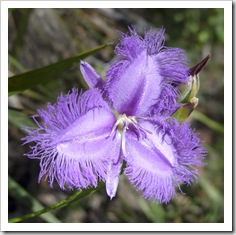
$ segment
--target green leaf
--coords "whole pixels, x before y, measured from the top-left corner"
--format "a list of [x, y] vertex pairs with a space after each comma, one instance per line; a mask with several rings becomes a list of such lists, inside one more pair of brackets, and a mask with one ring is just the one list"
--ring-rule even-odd
[[[27, 96], [27, 97], [35, 99], [42, 102], [46, 102], [44, 103], [48, 102], [48, 97], [45, 95], [41, 94], [38, 92], [28, 89], [28, 90], [23, 91], [22, 95], [23, 94]], [[44, 90], [46, 90], [45, 87]]]
[[[14, 180], [9, 176], [8, 179], [8, 181], [9, 195], [14, 198], [18, 201], [25, 205], [25, 206], [30, 207], [31, 210], [35, 212], [44, 208], [41, 204], [21, 186]], [[48, 222], [55, 223], [60, 223], [61, 221], [56, 218], [52, 213], [48, 212], [49, 213], [40, 215], [41, 218]], [[13, 220], [15, 219], [11, 219], [9, 220]]]
[[8, 109], [8, 117], [9, 123], [10, 123], [16, 127], [16, 128], [21, 129], [22, 126], [35, 127], [36, 127], [36, 124], [24, 113], [20, 111], [12, 109]]
[[34, 70], [10, 77], [9, 76], [8, 83], [8, 89], [9, 95], [13, 95], [35, 86], [42, 83], [51, 81], [61, 76], [61, 74], [67, 70], [74, 64], [79, 62], [80, 60], [85, 58], [95, 53], [111, 44], [105, 44], [100, 46], [99, 46], [91, 50], [60, 61], [56, 63], [47, 66]]
[[36, 212], [19, 217], [13, 218], [8, 220], [9, 223], [14, 223], [18, 222], [35, 217], [43, 214], [56, 209], [61, 208], [78, 200], [95, 192], [101, 188], [104, 187], [104, 183], [102, 182], [100, 182], [97, 187], [98, 188], [91, 188], [85, 189], [82, 191], [77, 191], [73, 194], [67, 198], [49, 207], [43, 209]]
[[8, 62], [14, 66], [14, 67], [18, 69], [22, 72], [26, 72], [27, 71], [18, 61], [15, 57], [9, 54], [8, 55]]

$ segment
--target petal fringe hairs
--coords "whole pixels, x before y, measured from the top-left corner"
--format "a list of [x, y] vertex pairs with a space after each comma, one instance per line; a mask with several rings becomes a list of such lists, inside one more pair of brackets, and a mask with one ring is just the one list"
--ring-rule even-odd
[[197, 181], [198, 167], [202, 167], [206, 152], [197, 136], [186, 122], [180, 123], [170, 116], [183, 104], [177, 102], [180, 95], [178, 87], [188, 82], [190, 78], [187, 60], [184, 51], [178, 48], [171, 48], [164, 46], [164, 30], [162, 29], [156, 34], [151, 30], [145, 34], [144, 38], [138, 35], [134, 28], [129, 28], [129, 34], [120, 33], [121, 39], [115, 50], [116, 60], [110, 67], [106, 74], [105, 82], [87, 62], [81, 61], [81, 71], [90, 89], [83, 93], [79, 93], [75, 88], [65, 96], [61, 95], [54, 105], [48, 104], [46, 110], [38, 110], [38, 115], [32, 116], [38, 128], [23, 128], [28, 135], [22, 139], [25, 144], [30, 144], [31, 151], [24, 155], [30, 158], [40, 160], [40, 170], [39, 180], [45, 175], [52, 188], [55, 179], [62, 189], [82, 189], [97, 186], [99, 179], [105, 182], [108, 196], [112, 199], [116, 194], [123, 163], [126, 162], [124, 173], [136, 189], [142, 193], [143, 197], [162, 203], [167, 203], [174, 197], [176, 190], [182, 184], [190, 185], [192, 181]]

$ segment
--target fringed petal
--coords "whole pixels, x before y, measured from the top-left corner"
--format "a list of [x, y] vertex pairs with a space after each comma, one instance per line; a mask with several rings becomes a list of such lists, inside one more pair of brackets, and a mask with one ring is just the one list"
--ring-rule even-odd
[[174, 112], [178, 105], [176, 102], [176, 98], [180, 97], [180, 94], [178, 88], [181, 84], [186, 84], [189, 80], [189, 72], [187, 60], [185, 52], [181, 49], [177, 48], [163, 47], [159, 53], [154, 56], [156, 63], [159, 67], [159, 75], [164, 79], [161, 85], [162, 89], [160, 96], [156, 103], [150, 108], [150, 112], [153, 116], [153, 114], [160, 114], [167, 116]]
[[177, 122], [171, 121], [171, 124], [164, 123], [162, 126], [161, 121], [140, 121], [139, 125], [147, 132], [143, 138], [132, 132], [127, 132], [126, 137], [126, 146], [124, 158], [127, 163], [127, 166], [124, 173], [135, 187], [140, 190], [145, 198], [164, 203], [168, 202], [175, 196], [175, 188], [182, 183], [189, 184], [192, 180], [196, 179], [197, 171], [196, 167], [202, 165], [202, 161], [205, 153], [199, 142], [198, 138], [192, 132], [186, 124], [180, 126]]
[[29, 135], [23, 138], [24, 143], [36, 142], [31, 147], [31, 152], [25, 155], [31, 158], [40, 159], [41, 173], [40, 171], [39, 181], [44, 174], [49, 181], [52, 187], [53, 181], [56, 180], [62, 189], [67, 188], [71, 189], [74, 188], [86, 188], [90, 186], [96, 186], [99, 178], [105, 181], [106, 177], [108, 160], [114, 158], [113, 148], [115, 150], [119, 140], [114, 136], [109, 136], [115, 120], [115, 118], [113, 114], [102, 99], [100, 93], [94, 89], [90, 90], [79, 96], [77, 90], [74, 89], [71, 93], [64, 97], [60, 97], [55, 105], [48, 104], [48, 110], [38, 110], [39, 116], [43, 121], [43, 125], [36, 122], [39, 128], [33, 129], [24, 128]]
[[169, 120], [169, 125], [166, 131], [171, 138], [177, 152], [178, 161], [179, 165], [178, 167], [174, 169], [175, 177], [177, 181], [183, 184], [190, 185], [192, 181], [197, 181], [199, 173], [197, 168], [204, 166], [204, 160], [207, 154], [206, 149], [202, 146], [202, 142], [194, 131], [192, 130], [187, 122], [184, 122], [180, 125], [176, 119]]
[[142, 38], [136, 33], [135, 29], [130, 29], [130, 35], [121, 34], [122, 38], [115, 51], [118, 56], [118, 58], [111, 66], [107, 73], [106, 91], [106, 95], [113, 106], [120, 113], [125, 113], [129, 115], [143, 116], [144, 115], [150, 114], [150, 109], [153, 113], [169, 111], [170, 108], [173, 113], [172, 106], [175, 102], [176, 98], [178, 94], [176, 86], [187, 81], [188, 75], [187, 61], [184, 53], [181, 49], [164, 47], [164, 30], [162, 29], [156, 34], [152, 31], [147, 32], [144, 38]]

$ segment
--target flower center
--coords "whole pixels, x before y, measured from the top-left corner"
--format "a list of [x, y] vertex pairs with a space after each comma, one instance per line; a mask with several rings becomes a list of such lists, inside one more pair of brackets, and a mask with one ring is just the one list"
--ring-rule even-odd
[[126, 155], [126, 150], [125, 146], [126, 138], [126, 132], [129, 130], [136, 134], [138, 138], [143, 140], [146, 139], [147, 135], [147, 133], [152, 134], [150, 131], [142, 127], [137, 120], [137, 117], [133, 116], [128, 116], [125, 114], [118, 114], [116, 113], [115, 115], [117, 120], [116, 121], [112, 128], [112, 129], [108, 137], [111, 137], [113, 133], [117, 130], [118, 130], [118, 132], [121, 136], [121, 147], [124, 155]]
[[119, 132], [122, 133], [124, 129], [125, 131], [129, 129], [129, 127], [127, 127], [131, 124], [135, 125], [134, 126], [138, 125], [138, 123], [135, 117], [136, 116], [128, 116], [128, 118], [126, 114], [119, 114], [117, 117], [117, 121], [115, 123], [109, 136], [111, 136], [118, 127]]
[[116, 130], [120, 131], [118, 132], [122, 135], [122, 139], [124, 137], [127, 130], [130, 130], [129, 126], [131, 126], [131, 130], [137, 134], [138, 138], [146, 138], [146, 133], [152, 134], [151, 133], [151, 132], [145, 129], [141, 126], [137, 120], [137, 117], [133, 116], [128, 116], [125, 114], [118, 114], [116, 115], [115, 115], [117, 120], [113, 126], [113, 127], [109, 136], [111, 136], [114, 132]]

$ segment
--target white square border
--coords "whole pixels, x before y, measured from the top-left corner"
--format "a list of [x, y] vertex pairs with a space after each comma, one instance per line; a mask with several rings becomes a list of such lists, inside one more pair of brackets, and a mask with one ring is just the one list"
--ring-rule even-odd
[[[232, 1], [204, 1], [204, 5], [202, 1], [124, 1], [114, 1], [110, 2], [106, 1], [20, 1], [2, 1], [1, 4], [1, 230], [4, 231], [231, 231], [232, 229], [232, 139], [232, 51]], [[93, 223], [93, 225], [82, 223], [66, 223], [62, 224], [44, 223], [14, 223], [10, 224], [7, 222], [8, 218], [6, 211], [8, 211], [8, 193], [8, 185], [6, 180], [8, 177], [8, 162], [7, 156], [8, 151], [7, 147], [8, 135], [7, 125], [8, 121], [8, 102], [7, 104], [8, 97], [7, 90], [8, 85], [7, 81], [8, 75], [8, 53], [6, 45], [8, 44], [8, 29], [7, 25], [8, 19], [8, 8], [67, 8], [68, 6], [71, 8], [97, 8], [134, 8], [160, 8], [186, 8], [199, 8], [199, 6], [205, 6], [201, 8], [224, 8], [224, 98], [225, 123], [224, 127], [226, 139], [224, 141], [224, 146], [225, 166], [224, 176], [225, 188], [224, 195], [228, 195], [224, 203], [224, 223], [185, 224], [165, 223], [161, 224], [149, 223], [109, 224], [101, 224]]]

